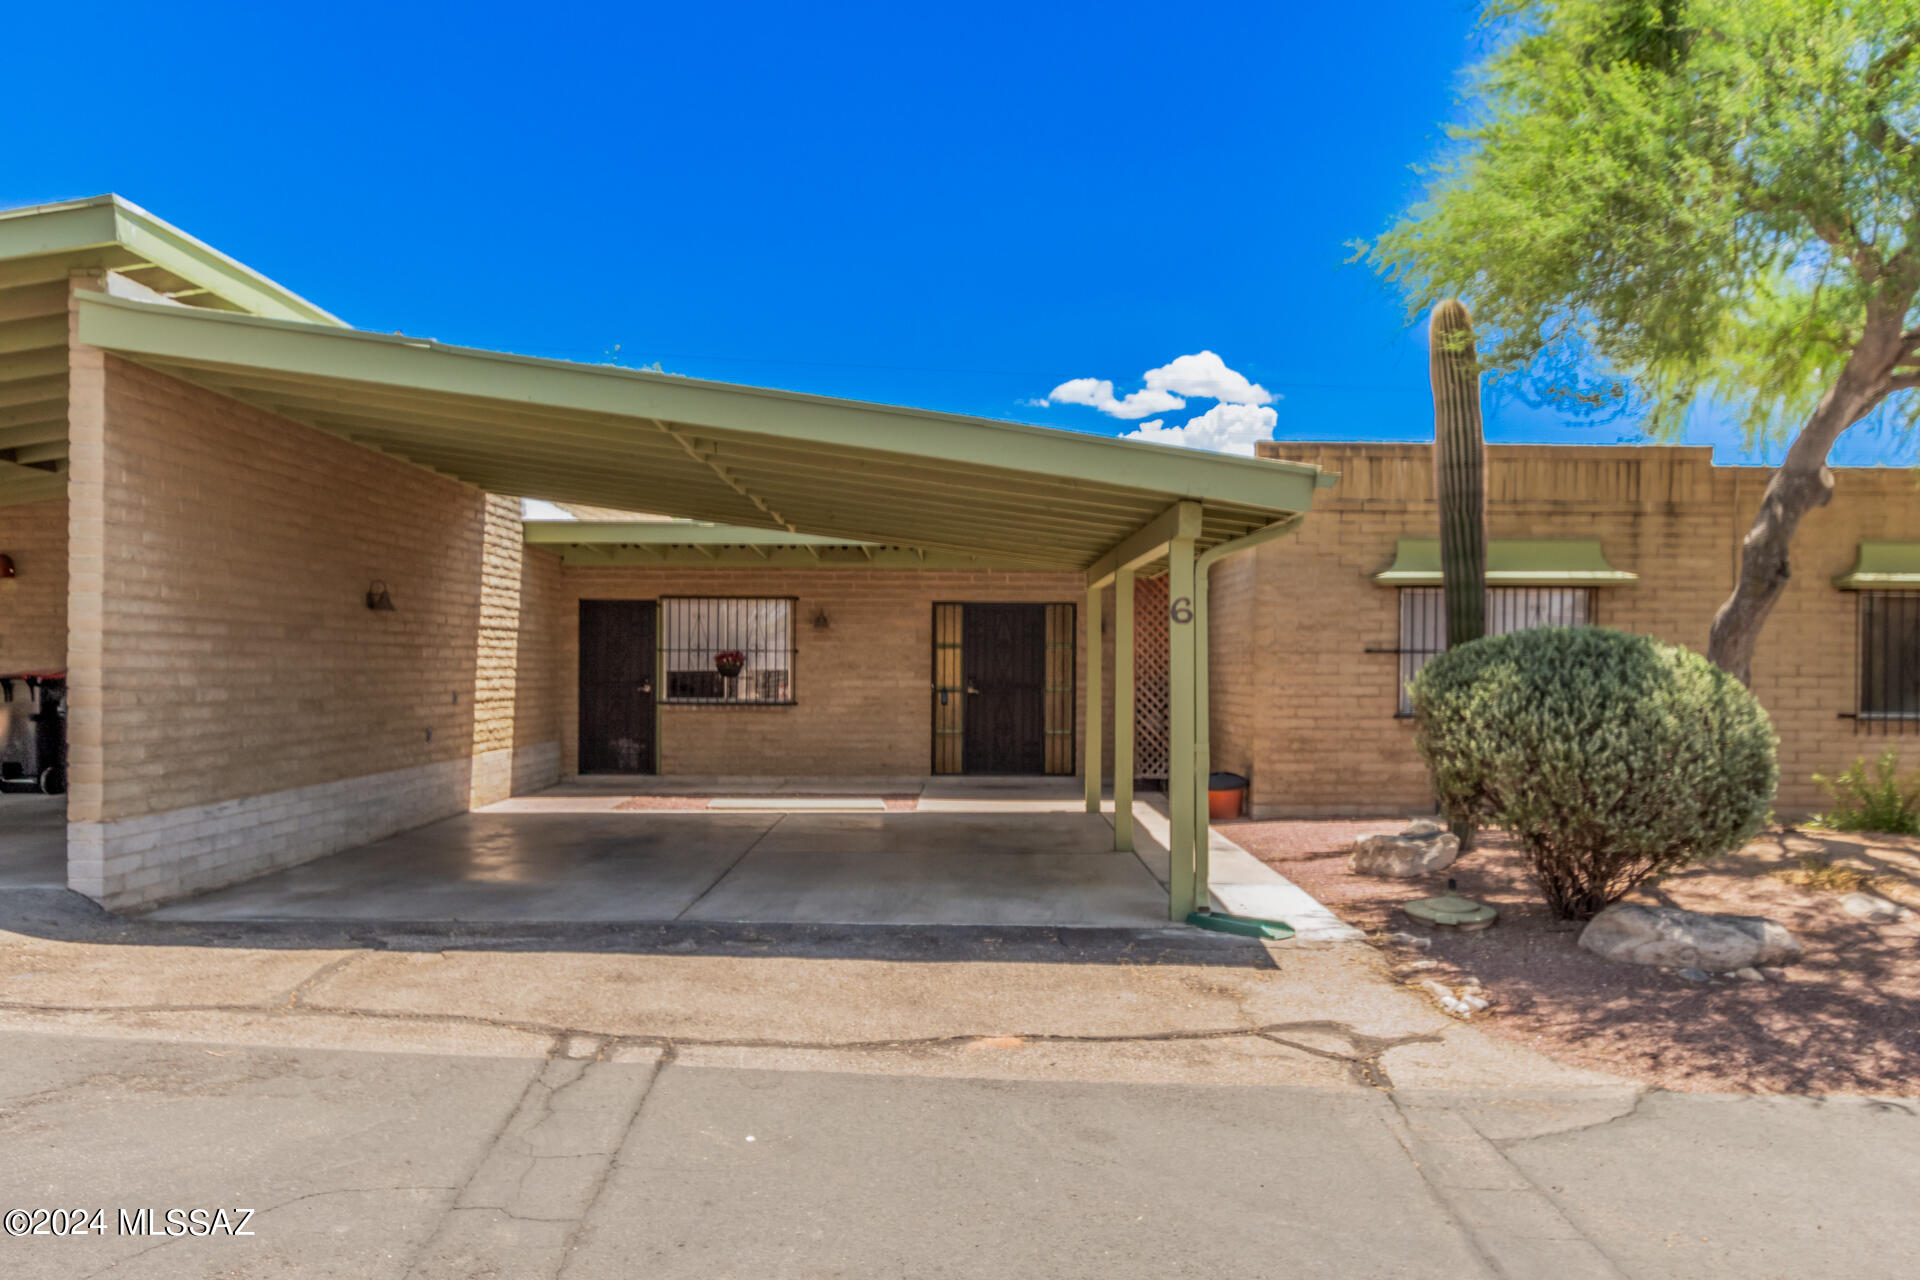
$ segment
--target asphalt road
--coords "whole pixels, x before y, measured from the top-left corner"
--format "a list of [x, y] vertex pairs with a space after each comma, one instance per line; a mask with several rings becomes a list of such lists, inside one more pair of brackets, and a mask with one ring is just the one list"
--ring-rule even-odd
[[73, 1229], [77, 1209], [82, 1235], [0, 1235], [0, 1277], [678, 1278], [1165, 1277], [1909, 1277], [1920, 1247], [1920, 1101], [1652, 1094], [1612, 1078], [1562, 1067], [1440, 1015], [1361, 945], [1284, 949], [1185, 931], [1149, 935], [683, 932], [499, 936], [453, 931], [246, 934], [70, 917], [37, 906], [0, 926], [0, 1211], [26, 1210], [26, 1230]]
[[[1369, 1088], [1011, 1080], [803, 1069], [688, 1065], [663, 1049], [620, 1050], [580, 1041], [550, 1059], [182, 1044], [16, 1032], [0, 1040], [0, 1208], [106, 1210], [103, 1230], [0, 1239], [0, 1273], [13, 1277], [700, 1277], [1152, 1277], [1789, 1276], [1906, 1277], [1920, 1249], [1920, 1116], [1907, 1104], [1654, 1095], [1594, 1120], [1578, 1100], [1448, 1096], [1440, 1107]], [[249, 1211], [244, 1236], [168, 1236], [167, 1209]], [[155, 1210], [144, 1234], [122, 1234], [120, 1210]]]

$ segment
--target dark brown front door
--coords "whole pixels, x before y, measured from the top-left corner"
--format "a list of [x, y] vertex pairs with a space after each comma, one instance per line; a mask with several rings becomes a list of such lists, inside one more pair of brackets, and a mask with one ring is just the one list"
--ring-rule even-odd
[[579, 624], [579, 767], [581, 772], [652, 773], [656, 771], [655, 750], [654, 681], [656, 661], [656, 604], [651, 601], [581, 600]]
[[962, 649], [965, 696], [963, 767], [965, 773], [1038, 774], [1045, 772], [1046, 684], [1047, 658], [1046, 605], [1036, 604], [968, 604], [963, 605]]

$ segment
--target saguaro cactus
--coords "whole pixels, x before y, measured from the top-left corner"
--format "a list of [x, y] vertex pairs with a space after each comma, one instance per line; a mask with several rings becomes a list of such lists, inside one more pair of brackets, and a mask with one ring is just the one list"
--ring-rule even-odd
[[1435, 486], [1440, 518], [1440, 548], [1448, 648], [1463, 644], [1485, 635], [1486, 510], [1485, 459], [1479, 391], [1479, 370], [1470, 314], [1460, 300], [1448, 299], [1435, 306], [1430, 319], [1430, 372], [1435, 411]]

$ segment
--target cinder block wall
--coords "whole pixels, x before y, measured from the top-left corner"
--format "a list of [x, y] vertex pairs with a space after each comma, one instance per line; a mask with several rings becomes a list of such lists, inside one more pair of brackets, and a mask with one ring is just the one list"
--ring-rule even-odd
[[[1392, 560], [1398, 538], [1438, 536], [1429, 446], [1277, 443], [1262, 444], [1261, 455], [1308, 461], [1342, 473], [1338, 487], [1320, 495], [1300, 534], [1257, 550], [1256, 621], [1248, 631], [1258, 652], [1249, 676], [1256, 713], [1221, 717], [1216, 755], [1251, 760], [1252, 806], [1258, 816], [1370, 815], [1423, 812], [1432, 805], [1425, 770], [1412, 745], [1410, 721], [1396, 719], [1398, 660], [1389, 651], [1398, 645], [1398, 591], [1371, 582]], [[1597, 589], [1592, 621], [1704, 650], [1711, 618], [1733, 585], [1738, 551], [1769, 474], [1758, 468], [1715, 468], [1708, 448], [1493, 446], [1489, 448], [1489, 535], [1494, 538], [1599, 538], [1610, 563], [1640, 575], [1635, 585]], [[1833, 504], [1808, 516], [1794, 541], [1794, 579], [1761, 634], [1753, 689], [1772, 715], [1781, 737], [1781, 815], [1801, 816], [1825, 803], [1810, 775], [1900, 745], [1909, 765], [1920, 762], [1920, 741], [1862, 735], [1840, 713], [1854, 710], [1858, 675], [1854, 596], [1832, 588], [1831, 578], [1851, 567], [1859, 540], [1920, 540], [1920, 497], [1908, 472], [1842, 468]], [[1216, 675], [1216, 709], [1240, 696], [1220, 692]]]
[[68, 524], [67, 502], [56, 500], [0, 508], [0, 552], [14, 559], [17, 577], [0, 580], [0, 673], [63, 669], [67, 661]]
[[[776, 570], [567, 567], [555, 617], [560, 653], [557, 681], [562, 707], [563, 770], [572, 775], [578, 768], [578, 602], [583, 599], [657, 599], [664, 596], [796, 596], [795, 706], [661, 705], [659, 767], [663, 774], [774, 775], [926, 775], [931, 769], [932, 605], [941, 601], [1074, 603], [1080, 639], [1076, 659], [1076, 763], [1082, 756], [1086, 627], [1083, 578], [1077, 574], [833, 568]], [[811, 620], [824, 608], [830, 627], [817, 631]]]
[[[73, 626], [69, 875], [72, 887], [116, 909], [157, 903], [354, 846], [557, 777], [558, 759], [544, 603], [558, 581], [557, 563], [522, 547], [516, 504], [75, 343], [70, 359], [73, 468], [70, 480]], [[372, 581], [384, 581], [397, 610], [372, 612], [364, 599]], [[530, 602], [536, 619], [515, 615]]]

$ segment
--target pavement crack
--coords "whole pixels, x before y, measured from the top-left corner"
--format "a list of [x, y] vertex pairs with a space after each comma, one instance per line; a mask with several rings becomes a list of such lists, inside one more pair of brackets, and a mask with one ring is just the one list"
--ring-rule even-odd
[[[1348, 1065], [1357, 1084], [1390, 1091], [1394, 1086], [1382, 1060], [1385, 1054], [1393, 1049], [1409, 1044], [1441, 1042], [1439, 1033], [1420, 1033], [1391, 1038], [1366, 1035], [1340, 1023], [1317, 1022], [1284, 1025], [1260, 1031], [1261, 1038], [1307, 1054]], [[1327, 1032], [1345, 1037], [1351, 1047], [1351, 1052], [1343, 1053], [1288, 1038], [1279, 1032], [1311, 1030]]]
[[[1260, 1038], [1321, 1057], [1348, 1062], [1376, 1062], [1384, 1053], [1405, 1044], [1438, 1042], [1437, 1032], [1390, 1038], [1371, 1037], [1338, 1023], [1318, 1021], [1108, 1033], [1059, 1033], [1000, 1030], [870, 1039], [824, 1040], [758, 1036], [692, 1036], [675, 1033], [620, 1032], [602, 1027], [563, 1025], [532, 1020], [447, 1012], [375, 1010], [312, 1003], [303, 999], [278, 1011], [288, 1019], [342, 1017], [420, 1026], [463, 1026], [517, 1032], [549, 1039], [548, 1059], [555, 1059], [572, 1037], [590, 1037], [606, 1041], [602, 1054], [615, 1047], [650, 1048], [670, 1052], [677, 1048], [756, 1049], [802, 1051], [875, 1052], [911, 1052], [969, 1044], [985, 1038], [1005, 1037], [1030, 1043], [1109, 1045], [1199, 1042]], [[260, 1006], [228, 1004], [160, 1004], [85, 1006], [0, 1002], [0, 1012], [81, 1016], [128, 1016], [186, 1013], [258, 1014]], [[1353, 1053], [1343, 1054], [1282, 1037], [1301, 1030], [1337, 1034], [1353, 1045]], [[325, 976], [324, 970], [307, 979], [303, 987]]]
[[630, 1140], [659, 1084], [669, 1068], [677, 1061], [677, 1053], [672, 1045], [667, 1045], [656, 1062], [644, 1088], [637, 1098], [628, 1119], [590, 1190], [581, 1211], [568, 1232], [561, 1251], [562, 1262], [555, 1272], [556, 1280], [566, 1272], [571, 1261], [578, 1256], [578, 1245], [587, 1223], [619, 1165], [619, 1158]]
[[291, 1008], [300, 1006], [308, 993], [318, 984], [354, 963], [366, 955], [367, 951], [354, 951], [324, 964], [288, 991], [280, 1003], [282, 1007]]
[[1590, 1122], [1549, 1129], [1516, 1137], [1501, 1139], [1487, 1138], [1505, 1157], [1510, 1150], [1541, 1139], [1587, 1133], [1635, 1119], [1650, 1095], [1669, 1091], [1651, 1089], [1635, 1088], [1626, 1109], [1614, 1115]]

